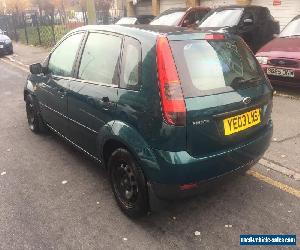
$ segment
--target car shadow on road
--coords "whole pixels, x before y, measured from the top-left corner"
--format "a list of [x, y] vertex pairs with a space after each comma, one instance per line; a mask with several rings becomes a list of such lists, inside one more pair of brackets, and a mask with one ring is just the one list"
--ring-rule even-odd
[[300, 84], [299, 87], [294, 87], [278, 86], [273, 86], [275, 91], [280, 94], [288, 95], [289, 96], [293, 96], [297, 98], [300, 98]]
[[[163, 201], [155, 200], [160, 204], [155, 204], [154, 211], [150, 212], [150, 217], [154, 218], [162, 216], [166, 216], [165, 212], [171, 216], [174, 213], [184, 213], [185, 210], [190, 211], [191, 208], [196, 207], [200, 204], [205, 200], [218, 197], [223, 197], [230, 187], [237, 185], [241, 178], [245, 177], [245, 174], [239, 173], [234, 173], [227, 176], [220, 178], [216, 181], [208, 186], [204, 186], [202, 191], [199, 194], [189, 198], [180, 199], [176, 200]], [[108, 186], [105, 188], [110, 188], [109, 178], [106, 170], [104, 166], [83, 152], [79, 150], [63, 139], [52, 132], [49, 136], [53, 138], [54, 141], [60, 145], [67, 154], [75, 158], [74, 161], [78, 163], [78, 165], [95, 176], [101, 183], [105, 182]], [[147, 216], [143, 219], [139, 220], [140, 222], [145, 223], [147, 222]], [[112, 199], [114, 199], [112, 190], [111, 195]]]

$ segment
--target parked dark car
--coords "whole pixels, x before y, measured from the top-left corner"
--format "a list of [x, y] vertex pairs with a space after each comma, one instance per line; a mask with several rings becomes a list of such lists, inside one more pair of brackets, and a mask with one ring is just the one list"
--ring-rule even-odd
[[13, 53], [13, 48], [12, 41], [6, 34], [5, 36], [5, 32], [0, 29], [0, 55], [14, 54]]
[[275, 21], [268, 8], [264, 7], [251, 5], [252, 6], [243, 6], [233, 5], [231, 6], [220, 7], [216, 9], [211, 11], [200, 23], [199, 27], [206, 31], [210, 30], [214, 30], [214, 31], [222, 29], [223, 30], [241, 36], [252, 50], [255, 54], [262, 46], [268, 42], [273, 39], [275, 34], [279, 34], [280, 30], [279, 23]]
[[201, 21], [206, 14], [210, 11], [210, 8], [200, 7], [192, 7], [188, 8], [172, 8], [167, 10], [163, 12], [153, 20], [150, 24], [151, 25], [165, 25], [169, 26], [188, 27], [192, 27], [197, 24], [196, 23]]
[[107, 169], [117, 203], [128, 216], [144, 215], [149, 209], [149, 195], [162, 199], [186, 196], [194, 194], [201, 190], [202, 184], [231, 172], [241, 169], [245, 171], [261, 158], [269, 144], [272, 133], [271, 109], [273, 92], [270, 84], [257, 61], [241, 38], [235, 35], [204, 33], [194, 30], [163, 26], [142, 26], [138, 28], [118, 25], [110, 26], [90, 26], [79, 28], [69, 33], [58, 43], [44, 63], [31, 65], [29, 75], [24, 92], [29, 129], [37, 133], [48, 127], [69, 142], [104, 165]]
[[258, 60], [265, 72], [268, 76], [272, 84], [276, 85], [291, 86], [300, 87], [300, 15], [292, 20], [283, 30], [280, 34], [279, 37], [273, 40], [260, 49], [256, 55]]
[[123, 25], [146, 24], [148, 24], [156, 17], [152, 15], [139, 15], [141, 16], [133, 17], [124, 17], [117, 21], [116, 24]]

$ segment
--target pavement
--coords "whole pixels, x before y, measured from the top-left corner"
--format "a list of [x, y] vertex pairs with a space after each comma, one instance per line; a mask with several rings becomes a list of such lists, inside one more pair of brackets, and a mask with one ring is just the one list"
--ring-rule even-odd
[[[0, 70], [6, 73], [0, 75], [0, 236], [0, 249], [214, 249], [239, 249], [239, 234], [297, 234], [299, 247], [300, 232], [300, 181], [296, 179], [300, 171], [299, 162], [300, 150], [299, 143], [300, 103], [299, 92], [278, 90], [274, 98], [273, 118], [274, 122], [274, 137], [270, 147], [261, 162], [257, 164], [245, 175], [238, 175], [224, 181], [207, 192], [190, 200], [178, 201], [167, 204], [165, 208], [139, 220], [131, 220], [124, 216], [115, 203], [108, 180], [106, 172], [94, 162], [51, 133], [43, 136], [32, 134], [27, 127], [24, 102], [22, 94], [29, 64], [43, 60], [48, 52], [41, 48], [15, 46], [16, 55], [12, 57], [0, 58]], [[265, 247], [263, 249], [282, 249], [282, 247]]]
[[22, 66], [27, 66], [27, 67], [31, 64], [33, 64], [38, 62], [42, 62], [48, 55], [50, 51], [50, 49], [49, 48], [30, 46], [28, 46], [21, 43], [14, 42], [13, 44], [14, 50], [14, 54], [7, 57], [12, 61], [14, 61]]

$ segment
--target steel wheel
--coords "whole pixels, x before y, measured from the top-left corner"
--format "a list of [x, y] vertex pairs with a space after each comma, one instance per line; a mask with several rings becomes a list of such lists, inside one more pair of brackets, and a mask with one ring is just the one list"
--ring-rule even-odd
[[26, 111], [28, 124], [29, 128], [32, 132], [37, 133], [46, 132], [47, 130], [42, 118], [38, 112], [38, 108], [35, 105], [35, 103], [32, 96], [31, 95], [27, 95], [26, 98]]
[[125, 214], [131, 217], [136, 217], [144, 215], [148, 212], [149, 208], [148, 194], [147, 190], [146, 183], [143, 173], [141, 169], [134, 158], [129, 151], [123, 148], [119, 148], [114, 151], [109, 159], [108, 166], [110, 174], [110, 179], [113, 191], [117, 202], [120, 207]]
[[126, 207], [131, 208], [133, 207], [137, 199], [138, 193], [138, 188], [136, 180], [131, 166], [127, 165], [129, 164], [125, 162], [119, 162], [118, 166], [115, 167], [112, 174], [114, 188], [120, 200]]
[[36, 124], [35, 119], [35, 112], [33, 104], [30, 102], [26, 102], [26, 110], [28, 123], [30, 130], [34, 131], [35, 129]]

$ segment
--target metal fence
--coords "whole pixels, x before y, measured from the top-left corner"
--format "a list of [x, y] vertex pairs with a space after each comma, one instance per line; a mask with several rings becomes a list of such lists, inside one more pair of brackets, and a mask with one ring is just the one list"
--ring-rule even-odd
[[[72, 11], [62, 14], [53, 10], [52, 12], [40, 14], [37, 12], [27, 12], [3, 16], [0, 16], [0, 28], [6, 31], [7, 35], [14, 40], [25, 44], [37, 46], [38, 45], [46, 47], [50, 47], [52, 46], [67, 33], [71, 30], [81, 26], [86, 25], [88, 21], [86, 12], [76, 12]], [[111, 10], [105, 13], [100, 11], [96, 12], [97, 24], [111, 24], [115, 22], [124, 15], [124, 10]]]

